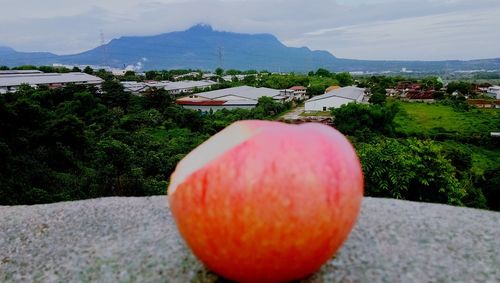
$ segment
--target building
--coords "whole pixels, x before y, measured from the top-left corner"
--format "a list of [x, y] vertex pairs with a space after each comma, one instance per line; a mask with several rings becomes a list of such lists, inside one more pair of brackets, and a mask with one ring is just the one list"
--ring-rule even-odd
[[294, 99], [297, 100], [305, 100], [306, 98], [307, 92], [307, 88], [303, 86], [294, 86], [289, 89], [293, 91], [294, 91]]
[[134, 81], [122, 81], [121, 83], [125, 91], [136, 94], [143, 92], [144, 92], [150, 88], [150, 86], [146, 83]]
[[239, 108], [248, 109], [252, 109], [257, 105], [259, 98], [266, 96], [274, 99], [278, 101], [283, 101], [284, 99], [281, 95], [280, 89], [278, 90], [267, 88], [258, 88], [247, 86], [229, 88], [194, 94], [177, 99], [176, 103], [186, 108], [206, 112], [211, 111], [209, 110], [216, 111], [222, 109], [235, 109]]
[[13, 75], [30, 74], [41, 74], [44, 72], [37, 70], [0, 70], [0, 75]]
[[200, 81], [179, 81], [175, 82], [165, 81], [147, 81], [143, 82], [129, 81], [124, 81], [120, 83], [124, 86], [124, 90], [136, 94], [144, 92], [152, 88], [165, 89], [169, 94], [173, 95], [177, 95], [187, 93], [191, 93], [197, 90], [206, 90], [217, 83], [212, 81], [206, 80]]
[[305, 112], [322, 111], [326, 111], [331, 108], [338, 108], [344, 105], [352, 102], [356, 102], [361, 103], [365, 95], [365, 88], [360, 88], [353, 86], [335, 89], [325, 94], [313, 97], [305, 102]]
[[189, 73], [176, 76], [173, 77], [174, 80], [179, 80], [185, 78], [195, 78], [202, 75], [202, 73], [198, 72], [191, 72]]
[[487, 91], [486, 95], [491, 97], [492, 98], [496, 99], [500, 99], [500, 86], [492, 86], [488, 88]]
[[177, 95], [185, 93], [191, 93], [196, 89], [200, 90], [204, 90], [208, 89], [213, 85], [217, 84], [216, 82], [208, 80], [204, 80], [200, 81], [180, 81], [167, 83], [165, 87], [164, 88], [168, 93], [173, 95]]
[[467, 102], [469, 105], [474, 106], [478, 108], [500, 108], [500, 99], [468, 99]]
[[325, 93], [328, 93], [336, 89], [338, 89], [342, 87], [335, 85], [333, 85], [329, 87], [325, 90]]
[[223, 80], [228, 82], [237, 81], [242, 81], [245, 77], [245, 75], [227, 75], [222, 77]]
[[30, 70], [18, 72], [10, 71], [0, 73], [0, 93], [16, 92], [20, 85], [25, 84], [35, 88], [39, 86], [46, 86], [50, 88], [60, 88], [65, 86], [68, 84], [100, 85], [103, 81], [101, 78], [84, 73], [77, 72], [65, 73], [45, 73], [37, 71]]

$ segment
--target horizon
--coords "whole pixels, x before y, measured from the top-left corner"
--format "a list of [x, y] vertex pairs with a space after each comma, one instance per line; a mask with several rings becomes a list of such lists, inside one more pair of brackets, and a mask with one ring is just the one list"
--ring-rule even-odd
[[[15, 1], [7, 0], [3, 7], [6, 13], [0, 20], [2, 26], [10, 27], [0, 31], [0, 45], [22, 52], [49, 52], [60, 55], [75, 54], [100, 46], [102, 42], [108, 43], [111, 39], [127, 36], [149, 36], [184, 30], [201, 23], [210, 25], [214, 30], [248, 34], [272, 34], [288, 47], [306, 47], [312, 50], [324, 50], [339, 58], [367, 60], [430, 61], [487, 59], [500, 58], [500, 38], [492, 27], [500, 25], [500, 17], [495, 17], [500, 11], [500, 2], [491, 0], [480, 0], [473, 3], [464, 0], [448, 1], [444, 2], [407, 0], [402, 1], [384, 0], [331, 1], [327, 3], [317, 0], [307, 3], [311, 11], [303, 9], [306, 4], [299, 1], [258, 1], [223, 0], [209, 1], [191, 0], [182, 2], [169, 0], [151, 1], [107, 1], [103, 3], [93, 0], [73, 5], [57, 5], [57, 0], [40, 2], [30, 0], [32, 9], [21, 8]], [[201, 13], [192, 11], [206, 11]]]

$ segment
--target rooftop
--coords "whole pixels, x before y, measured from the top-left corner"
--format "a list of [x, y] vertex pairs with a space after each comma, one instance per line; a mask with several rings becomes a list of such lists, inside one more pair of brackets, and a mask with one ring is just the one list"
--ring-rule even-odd
[[32, 74], [43, 73], [42, 71], [36, 70], [0, 70], [0, 75], [13, 74]]
[[195, 95], [209, 99], [214, 99], [232, 95], [244, 98], [244, 99], [248, 99], [257, 101], [261, 97], [266, 96], [271, 97], [280, 96], [280, 90], [262, 87], [261, 88], [257, 88], [249, 86], [239, 86], [241, 87], [236, 87], [205, 92], [199, 93]]
[[307, 88], [303, 86], [294, 86], [289, 89], [293, 90], [307, 90]]
[[33, 85], [46, 84], [69, 83], [93, 83], [97, 84], [103, 81], [101, 78], [84, 73], [73, 72], [71, 73], [33, 73], [11, 74], [0, 74], [0, 87], [17, 86], [24, 84]]
[[201, 81], [184, 81], [170, 82], [165, 84], [165, 89], [167, 90], [186, 89], [199, 87], [197, 88], [203, 88], [216, 84], [216, 82], [208, 80], [205, 80]]
[[360, 101], [363, 97], [365, 93], [365, 89], [363, 88], [359, 88], [354, 86], [350, 86], [348, 87], [338, 88], [326, 93], [322, 95], [316, 96], [308, 100], [307, 102], [310, 102], [328, 98], [333, 97], [339, 97], [352, 100], [355, 101]]

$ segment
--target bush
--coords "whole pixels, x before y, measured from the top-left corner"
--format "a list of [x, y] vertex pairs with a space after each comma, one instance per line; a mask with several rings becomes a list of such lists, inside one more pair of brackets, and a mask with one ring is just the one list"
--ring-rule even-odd
[[332, 109], [332, 114], [334, 117], [334, 124], [336, 128], [344, 134], [354, 136], [363, 139], [368, 139], [373, 134], [382, 134], [390, 136], [393, 135], [395, 126], [394, 119], [399, 110], [398, 105], [393, 103], [384, 105], [370, 105], [353, 103], [349, 103], [336, 109]]
[[362, 144], [358, 148], [358, 152], [363, 168], [365, 179], [365, 192], [367, 196], [386, 197], [416, 201], [443, 203], [458, 205], [463, 205], [462, 200], [466, 194], [455, 175], [455, 169], [443, 153], [440, 146], [431, 141], [422, 141], [415, 139], [409, 139], [401, 141], [394, 139], [381, 139], [373, 143]]

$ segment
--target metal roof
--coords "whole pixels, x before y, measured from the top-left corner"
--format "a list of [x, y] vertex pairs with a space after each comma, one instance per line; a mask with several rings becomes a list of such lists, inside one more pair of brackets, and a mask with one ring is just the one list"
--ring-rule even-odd
[[306, 102], [310, 102], [324, 99], [334, 97], [339, 97], [352, 100], [355, 101], [361, 101], [365, 93], [365, 89], [352, 86], [348, 86], [350, 87], [346, 87], [335, 89], [327, 93], [322, 95], [316, 96], [306, 101]]
[[263, 88], [257, 88], [249, 86], [242, 86], [230, 88], [211, 91], [207, 92], [198, 93], [195, 95], [209, 99], [218, 99], [222, 98], [226, 96], [231, 96], [231, 95], [240, 97], [244, 99], [248, 99], [257, 101], [259, 98], [264, 96], [273, 97], [280, 95], [280, 90], [273, 89], [267, 88], [261, 87]]
[[0, 70], [0, 75], [13, 74], [32, 74], [43, 73], [42, 71], [36, 70]]
[[168, 90], [188, 89], [195, 88], [205, 88], [210, 86], [216, 84], [216, 82], [205, 80], [203, 81], [184, 81], [170, 82], [165, 84], [165, 89]]
[[18, 86], [23, 84], [34, 85], [54, 84], [65, 83], [78, 83], [99, 84], [103, 82], [101, 78], [84, 73], [74, 72], [70, 73], [41, 73], [19, 74], [0, 74], [0, 87], [5, 87]]

